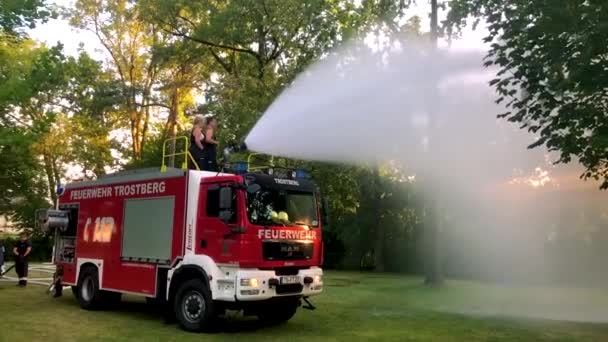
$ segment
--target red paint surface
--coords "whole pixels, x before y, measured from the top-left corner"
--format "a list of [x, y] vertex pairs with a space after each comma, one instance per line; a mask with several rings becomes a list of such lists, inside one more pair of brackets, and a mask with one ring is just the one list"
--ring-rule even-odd
[[[184, 241], [187, 188], [187, 176], [174, 177], [176, 178], [152, 179], [142, 181], [69, 188], [60, 198], [60, 203], [79, 203], [75, 260], [73, 264], [65, 263], [57, 264], [64, 267], [64, 283], [77, 284], [76, 260], [80, 258], [103, 259], [102, 288], [151, 295], [155, 294], [156, 286], [156, 265], [129, 261], [121, 261], [121, 250], [125, 199], [173, 196], [175, 200], [172, 249], [172, 261], [184, 255]], [[262, 240], [258, 231], [262, 229], [283, 230], [302, 230], [307, 229], [302, 227], [263, 227], [250, 224], [247, 216], [244, 190], [237, 190], [237, 223], [228, 225], [216, 218], [206, 216], [206, 191], [210, 185], [231, 182], [244, 182], [241, 176], [204, 177], [201, 189], [192, 189], [199, 197], [199, 209], [195, 220], [196, 240], [193, 245], [195, 253], [208, 255], [218, 264], [238, 264], [244, 268], [254, 268], [269, 269], [288, 266], [293, 267], [319, 266], [322, 261], [322, 243], [321, 228], [310, 228], [315, 231], [313, 256], [310, 260], [288, 261], [265, 261], [262, 256]], [[165, 181], [165, 190], [162, 194], [119, 196], [113, 191], [111, 197], [71, 200], [71, 192], [80, 189], [123, 185], [142, 184], [157, 181]], [[107, 242], [84, 240], [85, 225], [88, 217], [93, 221], [98, 217], [113, 217], [116, 228]], [[244, 227], [245, 232], [241, 234], [230, 234], [230, 226]]]
[[[208, 187], [217, 184], [225, 184], [230, 181], [243, 183], [242, 177], [219, 177], [217, 178], [205, 178], [199, 192], [199, 211], [196, 222], [197, 240], [195, 244], [195, 253], [200, 254], [206, 254], [212, 257], [217, 263], [230, 264], [238, 264], [244, 268], [257, 268], [268, 269], [288, 266], [293, 267], [299, 267], [320, 266], [322, 261], [321, 248], [322, 236], [320, 227], [310, 229], [315, 231], [315, 239], [310, 242], [314, 244], [313, 251], [313, 257], [309, 260], [281, 261], [267, 261], [263, 259], [262, 250], [262, 244], [263, 238], [259, 238], [259, 230], [266, 229], [265, 227], [251, 224], [248, 219], [246, 208], [246, 198], [244, 190], [237, 190], [237, 222], [233, 224], [226, 224], [217, 218], [206, 216], [206, 195]], [[277, 231], [299, 231], [307, 229], [302, 227], [275, 227], [266, 228]], [[230, 234], [230, 227], [241, 227], [246, 229], [244, 234]], [[206, 248], [201, 247], [201, 240], [205, 240]]]
[[[186, 205], [186, 175], [174, 178], [152, 179], [134, 182], [117, 183], [108, 185], [95, 185], [84, 187], [74, 187], [66, 190], [59, 199], [61, 204], [70, 203], [79, 203], [75, 258], [74, 264], [60, 263], [64, 268], [64, 282], [73, 284], [77, 283], [76, 274], [76, 263], [79, 258], [99, 259], [103, 260], [102, 288], [146, 294], [154, 294], [156, 283], [156, 265], [121, 260], [121, 255], [124, 213], [124, 201], [128, 199], [168, 197], [174, 197], [174, 212], [172, 248], [172, 262], [177, 257], [183, 255], [183, 240]], [[70, 200], [72, 192], [88, 188], [100, 188], [151, 183], [152, 182], [165, 182], [165, 192], [150, 194], [137, 194], [120, 196], [116, 191], [112, 191], [112, 195], [107, 197]], [[114, 219], [115, 228], [108, 241], [93, 241], [91, 236], [85, 241], [85, 226], [89, 217], [93, 226], [96, 218], [110, 217]]]

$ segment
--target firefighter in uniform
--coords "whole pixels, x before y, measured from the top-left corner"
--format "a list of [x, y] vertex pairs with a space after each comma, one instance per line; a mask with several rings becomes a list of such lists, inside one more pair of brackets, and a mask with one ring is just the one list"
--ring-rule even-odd
[[27, 234], [24, 232], [20, 234], [20, 239], [15, 245], [13, 249], [13, 253], [15, 254], [15, 268], [19, 278], [18, 286], [24, 287], [27, 285], [28, 265], [28, 256], [31, 251], [31, 245], [27, 238]]

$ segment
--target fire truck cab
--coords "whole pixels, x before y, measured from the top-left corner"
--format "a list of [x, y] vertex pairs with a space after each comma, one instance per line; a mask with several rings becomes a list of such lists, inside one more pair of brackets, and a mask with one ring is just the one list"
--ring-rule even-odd
[[124, 171], [94, 180], [67, 184], [60, 194], [58, 209], [68, 217], [67, 223], [55, 231], [54, 263], [63, 276], [62, 283], [71, 288], [83, 309], [98, 309], [120, 300], [122, 294], [145, 296], [149, 302], [158, 304], [176, 318], [182, 328], [191, 331], [205, 330], [213, 324], [214, 318], [228, 310], [243, 310], [246, 315], [255, 315], [269, 323], [280, 323], [289, 320], [308, 297], [321, 293], [323, 288], [321, 220], [322, 204], [316, 185], [296, 172], [280, 177], [272, 172], [248, 172], [220, 173], [172, 168]]

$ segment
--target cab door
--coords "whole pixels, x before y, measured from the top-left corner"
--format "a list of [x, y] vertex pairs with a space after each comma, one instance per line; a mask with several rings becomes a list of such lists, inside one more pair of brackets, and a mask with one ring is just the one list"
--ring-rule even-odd
[[[237, 242], [238, 234], [233, 233], [238, 225], [240, 219], [239, 210], [239, 203], [237, 190], [233, 187], [234, 183], [202, 183], [199, 199], [199, 206], [197, 222], [196, 245], [195, 253], [208, 255], [215, 261], [219, 263], [229, 263], [238, 261], [238, 254]], [[222, 208], [220, 201], [220, 193], [224, 193], [224, 198], [228, 189], [230, 192], [231, 201], [229, 205], [231, 209]], [[227, 216], [226, 215], [228, 209], [231, 215]], [[225, 202], [223, 206], [227, 206]]]

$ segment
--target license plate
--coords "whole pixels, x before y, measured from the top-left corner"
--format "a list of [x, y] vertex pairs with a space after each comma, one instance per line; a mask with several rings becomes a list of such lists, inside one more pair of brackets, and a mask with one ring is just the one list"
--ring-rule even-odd
[[284, 276], [280, 278], [280, 284], [284, 285], [287, 284], [296, 284], [300, 283], [300, 277], [298, 276]]

